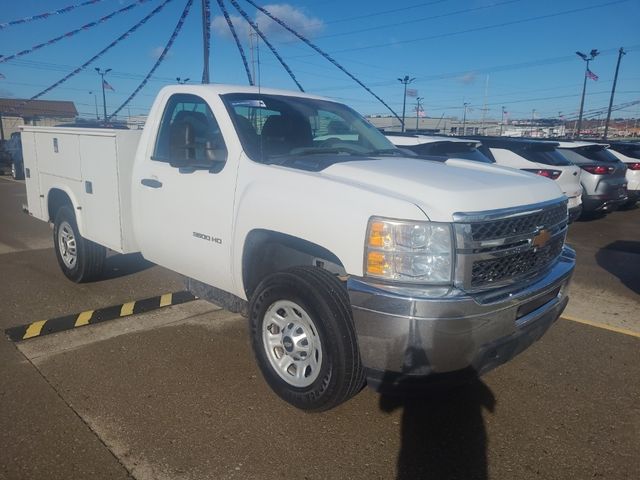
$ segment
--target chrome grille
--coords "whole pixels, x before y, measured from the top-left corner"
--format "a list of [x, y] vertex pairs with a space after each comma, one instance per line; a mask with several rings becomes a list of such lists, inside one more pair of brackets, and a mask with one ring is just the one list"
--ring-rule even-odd
[[532, 214], [520, 217], [471, 224], [472, 237], [474, 241], [479, 241], [499, 238], [509, 236], [518, 235], [532, 231], [539, 226], [548, 226], [555, 225], [566, 219], [567, 213], [567, 205], [563, 203], [551, 208]]
[[501, 282], [506, 279], [517, 278], [537, 270], [546, 266], [560, 255], [564, 241], [564, 236], [558, 236], [544, 247], [539, 249], [529, 250], [525, 252], [517, 254], [505, 256], [497, 259], [478, 261], [473, 263], [472, 267], [471, 286], [476, 287], [488, 284], [493, 284]]
[[457, 286], [468, 291], [481, 290], [513, 283], [524, 277], [534, 276], [552, 265], [561, 253], [567, 230], [567, 201], [565, 199], [513, 209], [485, 212], [461, 213], [454, 215], [456, 238], [456, 259], [455, 282]]

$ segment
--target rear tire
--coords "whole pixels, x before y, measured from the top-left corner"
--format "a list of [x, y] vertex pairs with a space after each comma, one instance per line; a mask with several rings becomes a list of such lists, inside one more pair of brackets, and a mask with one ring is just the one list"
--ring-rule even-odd
[[68, 206], [63, 206], [58, 211], [55, 217], [53, 235], [56, 256], [61, 269], [66, 277], [77, 283], [88, 282], [99, 278], [103, 270], [106, 249], [102, 246], [84, 238], [80, 235], [73, 210]]
[[361, 390], [365, 379], [360, 359], [348, 295], [344, 286], [335, 276], [320, 268], [303, 266], [270, 275], [259, 284], [251, 300], [249, 311], [252, 345], [259, 367], [272, 390], [285, 401], [300, 409], [310, 411], [324, 411], [343, 403]]

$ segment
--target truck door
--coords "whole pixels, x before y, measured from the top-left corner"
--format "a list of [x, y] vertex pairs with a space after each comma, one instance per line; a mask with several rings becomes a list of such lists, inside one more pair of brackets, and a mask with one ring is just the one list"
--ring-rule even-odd
[[236, 162], [231, 160], [217, 121], [206, 101], [198, 96], [180, 93], [172, 95], [166, 103], [153, 148], [146, 148], [145, 158], [138, 158], [134, 167], [132, 197], [135, 233], [142, 254], [148, 260], [227, 291], [233, 291], [230, 270], [232, 217], [237, 167]]

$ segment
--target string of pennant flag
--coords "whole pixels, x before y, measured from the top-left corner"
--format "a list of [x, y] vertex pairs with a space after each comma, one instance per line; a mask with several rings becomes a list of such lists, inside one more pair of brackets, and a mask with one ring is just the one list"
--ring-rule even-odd
[[174, 0], [164, 0], [164, 2], [158, 6], [142, 19], [95, 55], [61, 79], [52, 85], [30, 98], [30, 100], [34, 100], [42, 96], [57, 87], [83, 70], [102, 56], [109, 50], [128, 37], [162, 10], [167, 4]]
[[[327, 53], [312, 43], [305, 37], [285, 23], [284, 21], [250, 0], [245, 1], [288, 31], [322, 56], [363, 88], [390, 111], [396, 118], [400, 118], [396, 112], [381, 98]], [[37, 99], [59, 86], [82, 71], [116, 45], [129, 36], [156, 14], [168, 3], [173, 0], [165, 0], [159, 6], [123, 34], [81, 65], [56, 82], [17, 106], [17, 109], [29, 101]], [[126, 12], [151, 0], [135, 0], [134, 2], [99, 19], [47, 41], [8, 56], [0, 56], [0, 64], [28, 54], [90, 29], [107, 21], [115, 16]], [[115, 110], [109, 117], [110, 120], [131, 101], [148, 82], [150, 78], [163, 61], [178, 35], [191, 8], [193, 0], [188, 0], [183, 12], [173, 32], [162, 53], [150, 71], [126, 101]], [[301, 91], [304, 90], [287, 64], [257, 25], [240, 6], [236, 0], [228, 0], [232, 5], [268, 47]], [[76, 8], [98, 2], [103, 0], [89, 0], [76, 5], [72, 5], [56, 11], [12, 21], [2, 25], [6, 26], [46, 18], [52, 15], [66, 13]], [[227, 22], [233, 34], [239, 51], [244, 63], [249, 83], [253, 85], [253, 79], [250, 74], [246, 57], [229, 18]], [[203, 4], [203, 14], [208, 27], [211, 18], [210, 1], [206, 0]], [[204, 39], [209, 45], [210, 39], [210, 26], [204, 31]], [[107, 81], [103, 80], [104, 89], [115, 91]], [[222, 0], [218, 1], [226, 18], [228, 16]]]
[[19, 19], [3, 23], [0, 23], [0, 30], [11, 26], [22, 24], [34, 21], [48, 18], [52, 16], [64, 14], [81, 7], [98, 3], [99, 3], [105, 0], [89, 0], [81, 3], [68, 6], [54, 11], [48, 12], [26, 17]]
[[150, 78], [165, 58], [171, 48], [182, 28], [194, 0], [188, 0], [186, 5], [168, 41], [159, 57], [152, 68], [134, 91], [108, 118], [110, 120], [120, 112], [138, 93], [148, 82]]
[[74, 30], [68, 32], [62, 35], [60, 35], [46, 42], [41, 43], [29, 48], [8, 56], [0, 56], [0, 64], [21, 56], [32, 53], [44, 47], [52, 45], [63, 39], [71, 37], [79, 33], [90, 29], [109, 20], [118, 15], [128, 11], [150, 0], [136, 0], [134, 3], [115, 11], [93, 22], [84, 25]]

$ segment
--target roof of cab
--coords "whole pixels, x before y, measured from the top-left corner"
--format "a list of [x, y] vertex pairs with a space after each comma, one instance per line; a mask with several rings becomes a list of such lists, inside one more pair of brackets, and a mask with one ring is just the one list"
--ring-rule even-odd
[[260, 94], [300, 97], [328, 101], [336, 101], [329, 98], [309, 94], [304, 92], [289, 90], [277, 89], [254, 86], [235, 85], [227, 84], [208, 84], [204, 85], [182, 84], [165, 86], [161, 91], [171, 93], [192, 93], [196, 94], [211, 93], [219, 95], [239, 93]]

